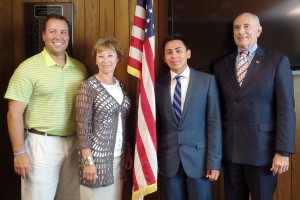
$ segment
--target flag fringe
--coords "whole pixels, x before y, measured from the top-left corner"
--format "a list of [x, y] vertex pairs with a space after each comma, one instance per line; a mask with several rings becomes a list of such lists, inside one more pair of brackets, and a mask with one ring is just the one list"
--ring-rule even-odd
[[132, 75], [140, 79], [141, 79], [141, 72], [135, 68], [131, 66], [128, 65], [127, 68], [127, 72]]
[[153, 184], [143, 188], [141, 188], [138, 190], [133, 192], [132, 196], [132, 200], [138, 200], [141, 196], [145, 196], [156, 191], [157, 191], [157, 183]]

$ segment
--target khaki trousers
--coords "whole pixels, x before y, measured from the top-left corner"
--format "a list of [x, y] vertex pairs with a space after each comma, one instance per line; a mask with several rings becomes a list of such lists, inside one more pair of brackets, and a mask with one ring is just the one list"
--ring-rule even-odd
[[75, 136], [64, 137], [39, 135], [33, 133], [27, 132], [28, 135], [25, 141], [26, 148], [31, 159], [33, 169], [28, 179], [22, 179], [22, 200], [72, 200], [80, 200], [78, 156], [75, 146]]

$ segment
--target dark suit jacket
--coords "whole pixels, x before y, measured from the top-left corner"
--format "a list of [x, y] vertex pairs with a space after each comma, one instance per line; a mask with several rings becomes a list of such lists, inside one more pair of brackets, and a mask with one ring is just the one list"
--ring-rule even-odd
[[190, 78], [181, 120], [178, 124], [172, 108], [170, 89], [171, 78], [169, 72], [157, 80], [155, 89], [157, 110], [157, 127], [158, 149], [158, 157], [159, 173], [164, 176], [171, 177], [176, 174], [180, 161], [187, 175], [193, 178], [205, 177], [206, 169], [211, 169], [220, 170], [222, 149], [221, 145], [222, 141], [221, 134], [221, 123], [219, 107], [218, 94], [215, 78], [211, 75], [207, 74], [191, 69]]
[[293, 153], [294, 149], [295, 123], [294, 98], [293, 82], [289, 62], [287, 57], [279, 54], [263, 50], [259, 46], [248, 69], [248, 71], [241, 87], [238, 86], [235, 74], [235, 65], [237, 52], [231, 54], [216, 62], [213, 69], [219, 88], [222, 113], [223, 141], [223, 158], [237, 164], [246, 164], [258, 166], [264, 166], [272, 164], [272, 160], [277, 150], [278, 151]]

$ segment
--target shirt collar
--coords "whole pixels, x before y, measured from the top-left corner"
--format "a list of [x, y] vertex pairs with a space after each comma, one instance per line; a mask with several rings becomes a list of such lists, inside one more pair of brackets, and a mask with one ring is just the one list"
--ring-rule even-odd
[[[43, 51], [41, 53], [45, 61], [47, 67], [58, 65], [52, 58], [44, 47]], [[65, 54], [66, 58], [66, 62], [65, 66], [73, 66], [70, 64], [70, 60], [68, 55], [66, 51]]]
[[173, 80], [177, 75], [181, 75], [180, 76], [188, 79], [190, 75], [190, 69], [188, 65], [185, 70], [180, 74], [177, 74], [171, 70], [170, 71], [171, 79]]
[[[257, 43], [253, 45], [248, 49], [249, 53], [248, 55], [251, 57], [253, 57], [253, 56], [255, 53], [258, 47]], [[238, 49], [238, 54], [239, 56], [241, 51], [242, 51], [239, 47]]]

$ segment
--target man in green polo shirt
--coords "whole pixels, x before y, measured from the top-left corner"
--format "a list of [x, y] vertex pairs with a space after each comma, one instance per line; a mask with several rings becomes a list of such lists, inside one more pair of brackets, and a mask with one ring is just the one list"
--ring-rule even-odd
[[42, 35], [45, 45], [44, 51], [24, 61], [15, 71], [11, 79], [6, 93], [5, 98], [9, 100], [9, 108], [7, 117], [9, 133], [12, 144], [14, 155], [14, 171], [22, 177], [22, 199], [38, 200], [41, 199], [57, 200], [72, 199], [80, 199], [79, 190], [78, 164], [77, 153], [75, 146], [75, 112], [74, 108], [75, 98], [79, 85], [86, 77], [86, 71], [83, 65], [78, 61], [68, 56], [65, 51], [69, 42], [69, 23], [65, 17], [58, 15], [49, 15], [46, 19]]

